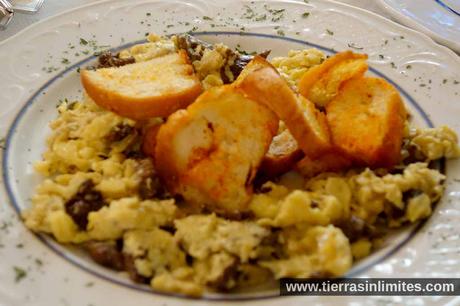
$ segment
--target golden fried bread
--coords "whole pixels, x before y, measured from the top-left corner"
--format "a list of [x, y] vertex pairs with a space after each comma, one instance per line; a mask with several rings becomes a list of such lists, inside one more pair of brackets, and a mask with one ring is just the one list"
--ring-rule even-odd
[[185, 52], [181, 51], [153, 59], [148, 61], [131, 64], [120, 67], [105, 68], [94, 70], [82, 70], [81, 75], [82, 83], [87, 93], [97, 104], [122, 116], [137, 120], [141, 120], [156, 117], [166, 117], [176, 111], [189, 105], [202, 91], [201, 83], [196, 76]]
[[320, 107], [325, 107], [329, 101], [337, 95], [342, 84], [346, 81], [350, 79], [363, 76], [368, 68], [367, 59], [367, 55], [363, 54], [356, 54], [350, 51], [345, 51], [330, 57], [321, 64], [310, 69], [303, 75], [299, 82], [298, 87], [301, 94], [308, 99]]
[[272, 139], [278, 128], [278, 119], [274, 113], [263, 105], [246, 97], [231, 85], [213, 88], [205, 92], [191, 105], [185, 110], [181, 110], [170, 116], [166, 123], [162, 125], [158, 133], [155, 151], [155, 158], [157, 170], [171, 193], [182, 195], [188, 202], [200, 204], [204, 204], [209, 210], [227, 215], [236, 215], [245, 210], [252, 194], [252, 182], [259, 166], [270, 145]]
[[300, 173], [305, 177], [312, 177], [324, 172], [335, 172], [344, 170], [352, 166], [351, 160], [339, 152], [331, 152], [323, 155], [316, 159], [312, 159], [307, 156], [300, 160], [296, 165], [296, 170]]
[[296, 141], [287, 128], [273, 138], [268, 151], [263, 160], [260, 169], [261, 173], [269, 177], [275, 177], [293, 169], [293, 167], [304, 155], [302, 151], [298, 146]]
[[157, 135], [161, 126], [161, 124], [153, 124], [155, 125], [148, 126], [143, 133], [142, 150], [142, 152], [148, 156], [154, 157], [155, 153], [155, 149], [157, 141]]
[[331, 132], [333, 144], [360, 164], [376, 167], [391, 167], [399, 161], [406, 113], [404, 105], [397, 90], [385, 80], [380, 78], [363, 77], [346, 81], [339, 93], [326, 107], [327, 119]]
[[297, 142], [299, 146], [306, 155], [315, 158], [331, 148], [329, 131], [327, 125], [325, 115], [315, 108], [314, 104], [303, 97], [295, 93], [278, 73], [275, 68], [267, 62], [263, 63], [260, 58], [256, 58], [253, 65], [249, 64], [247, 74], [244, 70], [237, 81], [235, 86], [241, 89], [248, 97], [265, 105], [275, 113], [284, 121], [290, 132]]

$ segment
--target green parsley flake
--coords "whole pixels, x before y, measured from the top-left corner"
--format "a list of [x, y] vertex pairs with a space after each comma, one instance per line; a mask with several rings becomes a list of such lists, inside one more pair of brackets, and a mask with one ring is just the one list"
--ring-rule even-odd
[[13, 267], [15, 274], [15, 282], [17, 283], [21, 281], [21, 280], [27, 276], [27, 272], [23, 269], [19, 267], [15, 266]]
[[355, 45], [355, 43], [350, 43], [349, 42], [348, 47], [351, 48], [359, 50], [365, 49], [362, 47], [358, 47], [360, 46]]
[[257, 21], [263, 21], [267, 19], [267, 15], [265, 14], [258, 16], [254, 19]]

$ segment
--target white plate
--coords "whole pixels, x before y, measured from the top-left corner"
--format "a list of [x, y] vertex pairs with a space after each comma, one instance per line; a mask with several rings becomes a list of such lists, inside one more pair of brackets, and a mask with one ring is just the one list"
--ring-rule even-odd
[[438, 42], [460, 53], [460, 1], [456, 0], [377, 0], [380, 6], [390, 13], [393, 18], [410, 27], [418, 30], [428, 35]]
[[[141, 40], [146, 32], [168, 33], [183, 32], [194, 28], [204, 40], [219, 41], [251, 51], [273, 49], [273, 55], [281, 55], [293, 48], [317, 47], [329, 52], [351, 48], [369, 54], [372, 73], [385, 77], [397, 86], [419, 125], [423, 126], [447, 124], [460, 133], [458, 117], [460, 113], [459, 97], [460, 87], [460, 59], [451, 51], [434, 43], [427, 37], [368, 12], [334, 2], [313, 0], [306, 3], [298, 1], [216, 1], [212, 3], [197, 0], [181, 1], [118, 0], [101, 2], [74, 10], [41, 22], [0, 44], [0, 131], [6, 138], [6, 150], [3, 156], [3, 179], [7, 190], [0, 190], [0, 258], [0, 305], [159, 305], [202, 304], [202, 301], [184, 300], [154, 293], [148, 288], [131, 284], [124, 275], [119, 275], [94, 264], [78, 251], [57, 245], [51, 239], [31, 234], [17, 218], [17, 212], [27, 207], [34, 188], [40, 179], [34, 173], [31, 163], [39, 158], [44, 149], [44, 141], [49, 131], [46, 125], [56, 114], [55, 106], [59, 99], [79, 97], [81, 90], [76, 69], [92, 59], [84, 55], [95, 39], [101, 45], [117, 47]], [[460, 224], [451, 221], [460, 216], [459, 204], [460, 190], [456, 177], [460, 177], [460, 163], [455, 161], [447, 164], [447, 192], [427, 223], [395, 234], [384, 248], [356, 266], [349, 275], [379, 277], [459, 277]], [[283, 299], [283, 303], [294, 305], [319, 302], [334, 305], [346, 301], [364, 305], [385, 303], [393, 298], [363, 297], [320, 298], [291, 297]], [[257, 305], [277, 305], [281, 298], [268, 298], [274, 292], [262, 292], [263, 299], [254, 299], [255, 296], [240, 296], [236, 298], [252, 298], [243, 303]], [[418, 303], [433, 305], [456, 301], [446, 298], [417, 298]], [[285, 9], [279, 21], [267, 12], [264, 4], [274, 9]], [[28, 275], [16, 284], [14, 267], [24, 268]], [[235, 296], [210, 295], [208, 299], [229, 299]], [[251, 9], [256, 16], [268, 14], [265, 20], [255, 21]], [[410, 299], [399, 299], [395, 300], [407, 306]], [[302, 18], [303, 12], [311, 12], [307, 18]], [[227, 301], [226, 305], [242, 302]]]

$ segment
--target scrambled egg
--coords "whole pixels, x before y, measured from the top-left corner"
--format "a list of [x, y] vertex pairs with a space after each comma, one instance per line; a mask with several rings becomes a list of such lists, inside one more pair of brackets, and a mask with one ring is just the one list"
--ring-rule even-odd
[[[420, 162], [405, 165], [402, 173], [381, 175], [378, 171], [357, 169], [344, 173], [325, 173], [308, 180], [290, 172], [279, 179], [279, 183], [269, 182], [260, 187], [261, 192], [254, 194], [250, 203], [251, 217], [242, 221], [225, 219], [210, 213], [187, 211], [183, 204], [165, 195], [160, 198], [153, 196], [145, 198], [143, 191], [146, 176], [152, 181], [155, 177], [153, 166], [148, 159], [134, 156], [140, 151], [142, 124], [119, 116], [100, 108], [86, 97], [83, 102], [63, 103], [58, 107], [59, 117], [50, 124], [52, 133], [47, 142], [48, 148], [35, 169], [46, 178], [37, 188], [32, 200], [33, 206], [24, 213], [25, 224], [34, 231], [52, 234], [59, 242], [79, 244], [94, 240], [106, 242], [113, 245], [116, 240], [123, 246], [120, 252], [133, 260], [135, 273], [147, 280], [157, 290], [199, 296], [208, 290], [227, 290], [257, 284], [284, 277], [340, 276], [347, 272], [353, 262], [370, 254], [378, 238], [373, 229], [383, 222], [389, 227], [396, 227], [426, 218], [431, 214], [433, 203], [442, 196], [444, 175], [437, 170], [429, 168], [427, 162], [441, 158], [457, 158], [460, 154], [455, 133], [447, 127], [407, 130], [406, 137], [407, 147], [411, 146], [425, 159]], [[274, 58], [272, 62], [293, 87], [306, 70], [324, 60], [322, 52], [311, 49], [289, 52], [287, 57]], [[205, 87], [220, 85], [224, 47], [206, 51], [201, 61], [193, 64], [199, 68]], [[135, 57], [136, 61], [144, 61], [174, 50], [174, 44], [152, 35], [149, 42], [122, 52], [121, 57]], [[87, 214], [87, 223], [79, 224], [69, 214], [69, 204], [80, 205], [87, 195], [102, 203], [102, 207]], [[82, 187], [88, 180], [92, 183], [81, 197]]]
[[317, 49], [308, 49], [304, 50], [289, 50], [287, 57], [276, 57], [271, 60], [271, 63], [277, 68], [280, 73], [288, 82], [293, 88], [296, 88], [298, 82], [305, 72], [310, 68], [317, 65], [321, 64], [325, 59], [324, 53]]

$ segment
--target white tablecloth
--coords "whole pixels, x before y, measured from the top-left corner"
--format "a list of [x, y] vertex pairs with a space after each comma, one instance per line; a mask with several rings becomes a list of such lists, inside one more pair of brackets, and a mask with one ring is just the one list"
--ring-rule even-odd
[[[78, 6], [98, 1], [99, 0], [45, 0], [44, 5], [37, 14], [21, 14], [17, 13], [7, 29], [3, 31], [0, 31], [0, 42], [15, 34], [21, 30], [34, 23], [43, 19]], [[374, 0], [338, 0], [338, 1], [370, 10], [386, 17], [390, 17], [376, 5]]]

